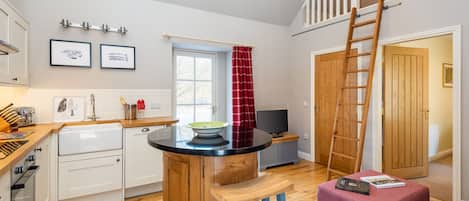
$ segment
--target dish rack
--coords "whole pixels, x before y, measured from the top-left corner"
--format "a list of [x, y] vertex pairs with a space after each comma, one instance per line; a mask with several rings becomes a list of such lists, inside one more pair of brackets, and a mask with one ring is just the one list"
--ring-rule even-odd
[[17, 125], [17, 123], [23, 118], [14, 110], [13, 105], [12, 103], [7, 106], [3, 108], [0, 108], [0, 132], [7, 132], [11, 130], [12, 125]]
[[28, 142], [25, 140], [23, 141], [14, 141], [0, 142], [0, 159], [4, 159], [5, 158], [11, 154], [22, 146]]

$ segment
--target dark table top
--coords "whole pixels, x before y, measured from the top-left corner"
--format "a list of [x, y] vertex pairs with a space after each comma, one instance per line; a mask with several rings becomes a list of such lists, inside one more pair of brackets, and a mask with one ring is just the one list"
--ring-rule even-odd
[[173, 126], [154, 131], [148, 135], [148, 141], [150, 145], [158, 149], [165, 151], [182, 154], [209, 156], [223, 156], [250, 153], [260, 151], [270, 146], [272, 142], [272, 136], [266, 132], [256, 129], [244, 129], [233, 127], [226, 127], [220, 134], [224, 139], [228, 141], [228, 144], [220, 146], [193, 145], [189, 143], [196, 136], [192, 129], [182, 126]]

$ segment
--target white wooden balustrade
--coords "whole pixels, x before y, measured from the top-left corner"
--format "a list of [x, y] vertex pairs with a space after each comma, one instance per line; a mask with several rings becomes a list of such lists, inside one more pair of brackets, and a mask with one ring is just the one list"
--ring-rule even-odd
[[346, 15], [350, 13], [352, 7], [358, 7], [359, 3], [359, 0], [305, 0], [303, 5], [304, 21], [304, 25], [307, 26], [315, 25], [328, 20]]

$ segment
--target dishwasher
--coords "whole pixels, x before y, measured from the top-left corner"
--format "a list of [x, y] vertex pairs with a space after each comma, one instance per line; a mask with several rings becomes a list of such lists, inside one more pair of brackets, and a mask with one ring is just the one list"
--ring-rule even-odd
[[103, 124], [79, 126], [68, 126], [63, 128], [60, 132], [58, 137], [59, 145], [59, 163], [58, 168], [59, 200], [74, 201], [92, 201], [97, 200], [116, 201], [120, 201], [124, 200], [123, 189], [123, 173], [122, 150], [123, 128], [119, 123], [113, 124]]

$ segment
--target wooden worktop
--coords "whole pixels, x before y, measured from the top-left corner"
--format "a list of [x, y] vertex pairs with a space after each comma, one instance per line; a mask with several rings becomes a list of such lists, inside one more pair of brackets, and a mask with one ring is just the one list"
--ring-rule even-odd
[[[169, 125], [174, 124], [179, 121], [170, 117], [156, 117], [154, 118], [144, 118], [136, 120], [121, 120], [123, 119], [109, 120], [86, 121], [78, 122], [56, 123], [41, 124], [37, 124], [36, 126], [25, 127], [20, 129], [20, 131], [32, 131], [32, 134], [27, 137], [28, 142], [22, 146], [14, 152], [5, 158], [0, 160], [0, 176], [2, 175], [12, 168], [12, 165], [16, 164], [19, 160], [25, 156], [35, 148], [35, 146], [48, 136], [52, 134], [57, 133], [65, 126], [91, 125], [96, 124], [117, 123], [121, 123], [123, 128], [128, 128], [150, 126]], [[0, 141], [1, 143], [6, 141]]]
[[299, 137], [298, 135], [291, 133], [284, 133], [282, 137], [274, 138], [272, 140], [272, 144], [284, 143], [287, 142], [298, 141]]
[[123, 128], [130, 128], [139, 127], [152, 126], [169, 125], [174, 124], [178, 122], [178, 120], [170, 117], [157, 117], [153, 118], [145, 118], [134, 120], [120, 120], [120, 122]]
[[4, 159], [0, 160], [0, 175], [2, 175], [12, 168], [12, 165], [16, 164], [23, 157], [34, 149], [36, 145], [40, 143], [43, 139], [52, 134], [58, 131], [63, 127], [63, 123], [54, 123], [50, 124], [42, 124], [25, 128], [20, 129], [20, 131], [32, 131], [33, 133], [26, 138], [29, 141]]
[[121, 124], [123, 128], [128, 128], [141, 127], [150, 126], [169, 125], [174, 124], [178, 122], [178, 120], [170, 117], [153, 117], [149, 118], [143, 118], [135, 120], [125, 120], [121, 119], [105, 120], [88, 121], [72, 122], [68, 122], [63, 125], [68, 126], [74, 126], [85, 125], [102, 124], [115, 123], [119, 123]]

